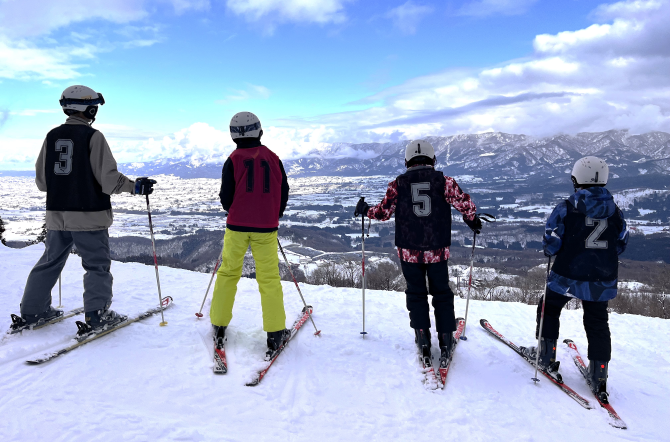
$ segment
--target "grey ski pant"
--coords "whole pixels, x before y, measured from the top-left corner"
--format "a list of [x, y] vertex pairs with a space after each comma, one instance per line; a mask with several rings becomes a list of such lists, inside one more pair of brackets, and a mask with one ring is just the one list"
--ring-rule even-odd
[[83, 297], [85, 312], [107, 308], [111, 305], [113, 277], [110, 272], [111, 264], [108, 229], [92, 231], [64, 231], [48, 230], [46, 238], [46, 247], [43, 255], [31, 271], [26, 284], [21, 304], [21, 314], [32, 315], [40, 314], [48, 309], [52, 302], [51, 293], [74, 245], [82, 259], [82, 265], [86, 272], [83, 279], [84, 291]]

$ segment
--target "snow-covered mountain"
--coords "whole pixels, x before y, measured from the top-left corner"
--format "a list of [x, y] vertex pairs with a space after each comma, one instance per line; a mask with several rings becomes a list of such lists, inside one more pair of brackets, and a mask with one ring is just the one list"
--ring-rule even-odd
[[[595, 155], [606, 159], [610, 165], [613, 178], [636, 176], [648, 174], [670, 174], [670, 134], [663, 132], [653, 132], [633, 136], [623, 129], [596, 133], [581, 133], [574, 136], [562, 135], [540, 138], [496, 132], [427, 138], [435, 147], [439, 166], [452, 175], [474, 175], [483, 179], [543, 177], [562, 175], [569, 171], [576, 160], [584, 155]], [[318, 152], [313, 152], [302, 158], [283, 161], [287, 172], [294, 177], [314, 175], [340, 175], [349, 176], [394, 175], [404, 169], [404, 150], [408, 140], [391, 143], [343, 143], [333, 144]], [[179, 159], [164, 159], [148, 163], [123, 164], [121, 169], [131, 175], [173, 174], [185, 178], [220, 178], [221, 167], [226, 158], [212, 158], [205, 160]]]
[[[210, 277], [206, 274], [160, 267], [163, 296], [174, 296], [174, 305], [164, 313], [169, 325], [159, 328], [160, 315], [130, 325], [41, 366], [29, 366], [23, 361], [68, 343], [76, 330], [74, 317], [42, 329], [5, 337], [0, 344], [0, 441], [66, 440], [183, 441], [407, 441], [440, 440], [483, 441], [540, 440], [549, 442], [571, 440], [666, 441], [670, 428], [667, 412], [668, 383], [670, 321], [632, 315], [610, 314], [614, 351], [608, 383], [611, 403], [628, 425], [628, 430], [611, 428], [602, 409], [585, 410], [545, 379], [535, 386], [531, 366], [480, 328], [478, 320], [483, 317], [514, 342], [522, 345], [534, 341], [535, 307], [517, 303], [471, 301], [467, 337], [457, 348], [444, 390], [429, 391], [424, 388], [402, 292], [366, 291], [366, 339], [361, 338], [360, 289], [302, 285], [303, 294], [314, 307], [314, 320], [323, 333], [315, 338], [308, 322], [292, 341], [257, 388], [243, 385], [264, 356], [265, 343], [257, 285], [253, 279], [241, 278], [233, 318], [227, 333], [228, 375], [213, 375], [208, 301], [203, 320], [195, 318]], [[0, 246], [0, 330], [8, 329], [11, 313], [17, 313], [26, 277], [45, 249], [41, 244], [18, 250]], [[132, 316], [158, 303], [154, 266], [113, 262], [115, 310]], [[72, 255], [63, 271], [63, 303], [67, 310], [81, 306], [83, 269], [77, 256]], [[561, 319], [561, 339], [571, 337], [585, 355], [586, 345], [581, 310], [564, 310]], [[561, 343], [558, 350], [564, 382], [589, 400], [589, 390]], [[289, 324], [303, 306], [292, 283], [282, 282]], [[456, 314], [463, 315], [466, 300], [456, 298]]]

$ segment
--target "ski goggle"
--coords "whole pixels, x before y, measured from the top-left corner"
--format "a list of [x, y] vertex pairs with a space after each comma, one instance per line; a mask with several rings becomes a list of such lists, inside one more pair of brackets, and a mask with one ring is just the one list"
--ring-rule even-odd
[[59, 102], [61, 106], [72, 105], [84, 105], [89, 106], [102, 105], [106, 104], [102, 94], [98, 92], [98, 97], [93, 99], [87, 99], [65, 98], [60, 98]]
[[260, 129], [261, 127], [260, 122], [256, 122], [256, 123], [250, 125], [242, 126], [230, 126], [230, 132], [233, 133], [237, 133], [243, 136], [248, 132], [249, 132]]

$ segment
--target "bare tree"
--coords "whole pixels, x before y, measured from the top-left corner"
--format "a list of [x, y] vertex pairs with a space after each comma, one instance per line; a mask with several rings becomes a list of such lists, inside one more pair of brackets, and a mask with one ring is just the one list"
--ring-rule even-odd
[[390, 291], [398, 291], [405, 290], [406, 287], [402, 273], [398, 265], [393, 262], [384, 261], [377, 264], [375, 267], [371, 268], [366, 277], [366, 286], [371, 289], [385, 290]]

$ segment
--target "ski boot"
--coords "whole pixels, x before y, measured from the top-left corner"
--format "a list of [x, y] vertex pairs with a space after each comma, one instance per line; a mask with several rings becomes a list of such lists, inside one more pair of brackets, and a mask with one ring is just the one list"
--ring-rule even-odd
[[289, 339], [291, 335], [291, 331], [287, 329], [271, 332], [267, 332], [267, 345], [268, 349], [266, 352], [265, 360], [268, 361], [270, 360], [279, 352]]
[[430, 330], [419, 329], [415, 329], [415, 341], [419, 354], [419, 358], [422, 363], [424, 368], [432, 367], [431, 342], [431, 337]]
[[440, 368], [446, 368], [451, 357], [453, 349], [454, 341], [453, 337], [453, 333], [442, 333], [438, 334], [439, 344], [441, 353], [439, 362], [440, 364]]
[[608, 394], [606, 386], [608, 375], [608, 362], [604, 361], [591, 361], [590, 359], [588, 367], [588, 382], [592, 391], [602, 403], [608, 404]]
[[225, 339], [226, 326], [220, 326], [212, 325], [213, 331], [213, 339], [217, 349], [219, 349], [223, 348], [226, 338]]
[[12, 322], [10, 325], [10, 333], [14, 333], [19, 331], [49, 322], [63, 315], [63, 310], [58, 310], [49, 305], [49, 309], [37, 315], [29, 315], [23, 314], [20, 316], [12, 314], [11, 317]]
[[122, 322], [127, 320], [127, 316], [118, 314], [112, 310], [107, 309], [105, 310], [98, 310], [85, 312], [85, 322], [77, 321], [76, 323], [78, 328], [77, 335], [77, 340], [82, 340], [88, 337], [89, 335], [101, 332]]
[[[558, 373], [560, 362], [556, 360], [556, 353], [557, 339], [548, 339], [542, 338], [539, 360], [539, 364], [540, 368], [543, 368], [550, 373], [559, 376]], [[522, 353], [534, 363], [537, 356], [537, 349], [536, 345], [531, 347], [521, 347]]]

